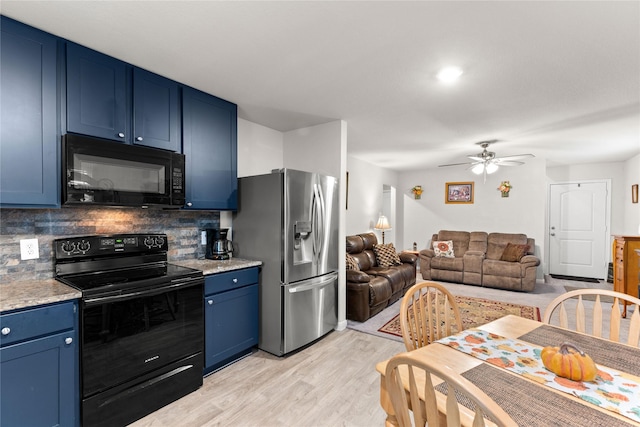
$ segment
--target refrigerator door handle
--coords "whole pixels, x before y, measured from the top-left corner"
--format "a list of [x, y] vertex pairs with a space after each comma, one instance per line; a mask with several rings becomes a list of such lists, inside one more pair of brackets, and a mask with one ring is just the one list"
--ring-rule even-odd
[[314, 254], [318, 259], [322, 251], [324, 231], [325, 213], [325, 209], [323, 197], [318, 184], [314, 182], [314, 199], [312, 217], [313, 215], [314, 228], [313, 226], [314, 237], [313, 242]]
[[320, 280], [316, 279], [302, 281], [299, 285], [292, 287], [288, 287], [288, 292], [291, 293], [304, 292], [316, 288], [322, 287], [336, 280], [337, 276], [337, 273], [333, 273], [328, 275], [321, 278]]

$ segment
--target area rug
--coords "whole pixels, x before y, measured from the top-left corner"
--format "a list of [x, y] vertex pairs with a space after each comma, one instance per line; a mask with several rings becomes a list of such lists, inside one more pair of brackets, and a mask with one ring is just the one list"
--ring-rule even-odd
[[[460, 296], [455, 296], [461, 314], [463, 329], [467, 329], [479, 326], [507, 315], [516, 315], [524, 318], [541, 321], [540, 312], [538, 307], [508, 303], [479, 298]], [[400, 326], [399, 314], [393, 318], [381, 327], [378, 331], [384, 333], [400, 337], [402, 336]]]

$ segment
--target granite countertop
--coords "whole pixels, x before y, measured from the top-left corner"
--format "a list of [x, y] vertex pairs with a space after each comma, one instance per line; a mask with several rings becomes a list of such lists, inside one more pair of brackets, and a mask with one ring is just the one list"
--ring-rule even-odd
[[184, 260], [171, 262], [171, 263], [185, 267], [187, 267], [202, 270], [204, 275], [213, 274], [236, 270], [263, 265], [261, 261], [248, 260], [239, 258], [232, 258], [228, 260], [219, 261], [207, 259]]
[[0, 312], [4, 312], [10, 310], [25, 308], [80, 298], [81, 292], [54, 279], [43, 279], [45, 280], [21, 281], [13, 282], [0, 285]]
[[[0, 312], [31, 307], [80, 298], [82, 294], [76, 289], [51, 278], [51, 279], [11, 282], [0, 285]], [[170, 262], [171, 263], [200, 270], [206, 275], [219, 273], [263, 265], [261, 261], [255, 261], [235, 258], [229, 260], [221, 261], [202, 259]]]

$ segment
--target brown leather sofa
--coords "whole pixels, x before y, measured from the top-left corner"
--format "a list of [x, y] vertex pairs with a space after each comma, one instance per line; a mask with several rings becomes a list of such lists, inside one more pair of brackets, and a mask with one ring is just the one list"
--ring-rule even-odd
[[[436, 252], [433, 248], [420, 250], [420, 269], [423, 279], [427, 280], [444, 281], [502, 289], [518, 291], [531, 291], [535, 288], [536, 276], [536, 269], [541, 261], [534, 255], [535, 247], [535, 240], [523, 234], [472, 232], [442, 230], [432, 236], [432, 242], [443, 241], [453, 241], [453, 257], [436, 256]], [[508, 256], [512, 248], [520, 248], [520, 253], [513, 257]], [[510, 248], [506, 252], [508, 244]]]
[[398, 300], [416, 281], [416, 268], [418, 257], [414, 254], [403, 252], [399, 254], [401, 265], [395, 265], [388, 267], [379, 267], [373, 248], [378, 244], [376, 235], [372, 233], [366, 233], [346, 237], [346, 252], [352, 256], [357, 262], [358, 270], [346, 270], [347, 301], [346, 314], [347, 319], [362, 322], [377, 314], [389, 305]]

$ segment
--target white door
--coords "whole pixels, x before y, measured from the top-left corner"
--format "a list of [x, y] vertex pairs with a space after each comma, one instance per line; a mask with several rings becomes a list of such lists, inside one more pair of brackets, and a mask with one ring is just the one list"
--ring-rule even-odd
[[549, 274], [605, 279], [606, 277], [609, 247], [607, 215], [609, 199], [607, 182], [592, 182], [551, 184], [549, 202]]

